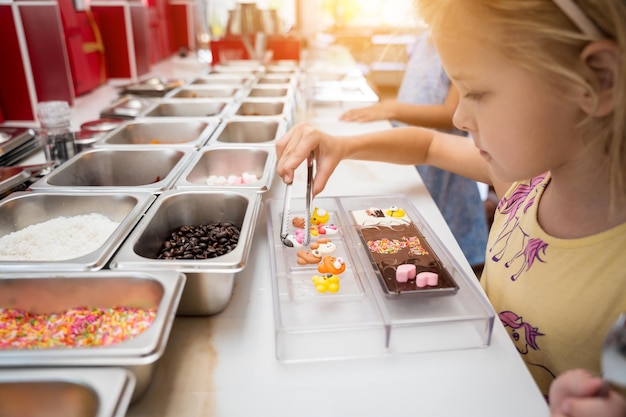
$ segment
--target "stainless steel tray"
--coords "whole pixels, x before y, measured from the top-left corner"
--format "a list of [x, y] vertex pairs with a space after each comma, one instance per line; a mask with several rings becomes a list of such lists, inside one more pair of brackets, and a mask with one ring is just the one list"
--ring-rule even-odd
[[138, 116], [159, 99], [157, 98], [153, 98], [129, 95], [124, 95], [116, 100], [100, 112], [100, 117], [105, 118], [113, 118], [132, 119]]
[[[250, 189], [260, 192], [268, 191], [271, 186], [275, 171], [275, 150], [266, 147], [222, 146], [215, 145], [202, 148], [196, 152], [193, 158], [185, 167], [173, 186], [174, 189]], [[256, 181], [236, 183], [246, 174], [256, 176]]]
[[176, 271], [120, 272], [108, 271], [90, 272], [24, 273], [0, 275], [0, 307], [18, 309], [41, 314], [56, 313], [83, 306], [92, 307], [120, 307], [157, 308], [156, 317], [149, 327], [134, 337], [109, 346], [75, 347], [48, 349], [0, 349], [0, 376], [6, 371], [27, 367], [55, 368], [60, 367], [123, 367], [132, 372], [137, 382], [133, 394], [133, 400], [142, 395], [149, 385], [155, 364], [164, 352], [174, 319], [174, 315], [180, 301], [186, 277]]
[[58, 217], [68, 217], [93, 213], [100, 214], [120, 224], [99, 248], [87, 254], [79, 256], [71, 254], [65, 259], [51, 257], [50, 260], [29, 260], [25, 256], [18, 259], [13, 255], [10, 259], [0, 260], [0, 270], [4, 273], [14, 272], [41, 271], [52, 273], [54, 271], [94, 271], [104, 268], [106, 263], [133, 228], [147, 208], [156, 197], [150, 192], [55, 192], [34, 191], [30, 192], [15, 192], [0, 201], [0, 237]]
[[173, 79], [161, 77], [151, 77], [136, 83], [130, 84], [121, 88], [122, 94], [128, 94], [141, 95], [155, 97], [161, 97], [170, 91], [184, 84], [184, 80], [180, 79]]
[[81, 152], [46, 176], [31, 185], [31, 190], [58, 191], [72, 192], [79, 191], [94, 191], [98, 192], [109, 191], [147, 191], [157, 194], [170, 188], [190, 159], [195, 152], [191, 148], [143, 147], [110, 148], [102, 147]]
[[41, 148], [41, 145], [37, 139], [36, 132], [32, 129], [21, 127], [0, 127], [0, 166], [9, 166], [14, 164], [20, 160]]
[[[261, 193], [247, 189], [237, 190], [232, 188], [228, 190], [169, 190], [161, 194], [111, 261], [110, 268], [114, 270], [174, 270], [184, 273], [187, 277], [187, 282], [178, 312], [181, 315], [209, 315], [219, 313], [226, 307], [232, 296], [235, 275], [246, 266], [251, 247], [261, 201]], [[206, 224], [228, 221], [240, 228], [240, 232], [237, 245], [233, 250], [223, 255], [207, 259], [158, 259], [159, 251], [172, 232], [183, 226]]]
[[124, 368], [58, 368], [50, 369], [32, 368], [5, 370], [0, 373], [0, 416], [75, 417], [124, 417], [126, 413], [136, 381], [132, 373]]
[[150, 148], [161, 147], [179, 148], [184, 146], [197, 148], [204, 145], [221, 122], [216, 118], [194, 118], [170, 117], [168, 118], [140, 118], [130, 121], [107, 133], [104, 137], [94, 144], [94, 148], [107, 147], [137, 147], [141, 146]]

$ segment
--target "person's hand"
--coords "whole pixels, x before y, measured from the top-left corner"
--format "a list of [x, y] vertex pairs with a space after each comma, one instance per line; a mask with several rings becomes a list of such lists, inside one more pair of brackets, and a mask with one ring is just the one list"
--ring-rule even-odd
[[393, 102], [385, 101], [374, 105], [367, 107], [352, 109], [345, 112], [338, 118], [342, 121], [357, 122], [365, 122], [383, 120], [390, 120], [394, 118], [393, 107]]
[[276, 144], [277, 162], [276, 173], [288, 184], [292, 182], [294, 177], [294, 172], [307, 157], [313, 152], [316, 165], [316, 170], [313, 189], [314, 196], [323, 190], [329, 178], [343, 157], [341, 140], [320, 131], [305, 123], [301, 123], [293, 127], [280, 138]]
[[587, 370], [577, 369], [564, 372], [555, 379], [550, 388], [549, 399], [551, 417], [626, 417], [626, 399], [614, 391], [609, 391], [606, 395], [602, 392], [606, 383], [599, 377], [591, 375]]

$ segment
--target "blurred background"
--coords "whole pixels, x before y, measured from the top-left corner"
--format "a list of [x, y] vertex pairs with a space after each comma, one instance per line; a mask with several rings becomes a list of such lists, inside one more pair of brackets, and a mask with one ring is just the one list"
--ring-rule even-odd
[[[422, 26], [415, 12], [415, 0], [266, 0], [260, 0], [255, 3], [259, 9], [276, 9], [282, 25], [281, 30], [288, 33], [294, 33], [300, 36], [305, 45], [310, 43], [343, 45], [348, 49], [372, 84], [378, 87], [381, 95], [394, 97], [402, 77], [409, 50], [413, 43], [415, 34]], [[210, 36], [218, 38], [227, 34], [228, 12], [236, 7], [238, 2], [234, 0], [198, 0], [203, 2]]]
[[4, 57], [0, 70], [0, 123], [36, 121], [35, 106], [38, 101], [63, 100], [73, 105], [76, 98], [104, 84], [126, 84], [148, 77], [153, 66], [166, 59], [196, 55], [200, 61], [215, 65], [226, 59], [249, 59], [255, 48], [272, 51], [274, 59], [302, 59], [312, 45], [318, 50], [335, 45], [347, 49], [372, 86], [381, 97], [394, 97], [402, 77], [409, 49], [420, 26], [414, 10], [414, 0], [262, 0], [245, 2], [229, 0], [0, 0], [0, 56]]

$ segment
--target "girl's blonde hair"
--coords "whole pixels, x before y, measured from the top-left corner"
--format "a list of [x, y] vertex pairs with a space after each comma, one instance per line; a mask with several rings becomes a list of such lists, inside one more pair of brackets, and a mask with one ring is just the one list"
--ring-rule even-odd
[[[428, 25], [431, 33], [442, 37], [460, 30], [466, 33], [469, 29], [474, 34], [473, 39], [494, 48], [505, 57], [509, 58], [519, 65], [542, 76], [548, 85], [558, 93], [564, 85], [579, 85], [596, 98], [596, 86], [579, 57], [582, 50], [592, 39], [582, 33], [551, 0], [417, 0], [417, 9], [420, 16]], [[602, 141], [608, 160], [612, 203], [623, 204], [626, 198], [626, 73], [626, 0], [575, 0], [579, 7], [595, 23], [608, 39], [616, 41], [620, 48], [620, 67], [615, 80], [615, 110], [608, 116], [601, 119], [587, 119], [580, 124], [587, 132], [594, 132], [586, 135], [589, 141]]]

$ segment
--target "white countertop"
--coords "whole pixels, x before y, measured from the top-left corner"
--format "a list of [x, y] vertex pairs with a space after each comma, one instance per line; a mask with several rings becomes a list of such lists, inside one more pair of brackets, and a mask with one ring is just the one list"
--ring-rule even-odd
[[[164, 357], [158, 361], [149, 390], [127, 413], [128, 417], [271, 416], [359, 417], [376, 416], [477, 416], [540, 417], [549, 415], [547, 406], [504, 328], [496, 317], [490, 346], [484, 348], [398, 355], [372, 358], [285, 364], [276, 360], [274, 352], [274, 333], [269, 246], [266, 228], [266, 211], [261, 209], [249, 259], [245, 269], [237, 275], [232, 300], [224, 311], [212, 317], [180, 317], [176, 319]], [[471, 269], [413, 166], [400, 166], [371, 162], [343, 161], [335, 172], [322, 196], [372, 195], [401, 193], [407, 196], [421, 212], [452, 254], [470, 275]], [[386, 122], [351, 124], [336, 121], [342, 109], [339, 105], [316, 109], [312, 123], [335, 135], [390, 127]], [[74, 106], [76, 123], [97, 119], [99, 110], [116, 96], [112, 86], [104, 86], [89, 95], [79, 98]], [[188, 59], [173, 58], [155, 66], [152, 71], [159, 76], [192, 77], [205, 67]], [[263, 199], [282, 198], [284, 189], [281, 180], [275, 177], [272, 188]], [[304, 196], [304, 173], [298, 170], [293, 196]], [[35, 155], [25, 162], [40, 162], [41, 155]]]

